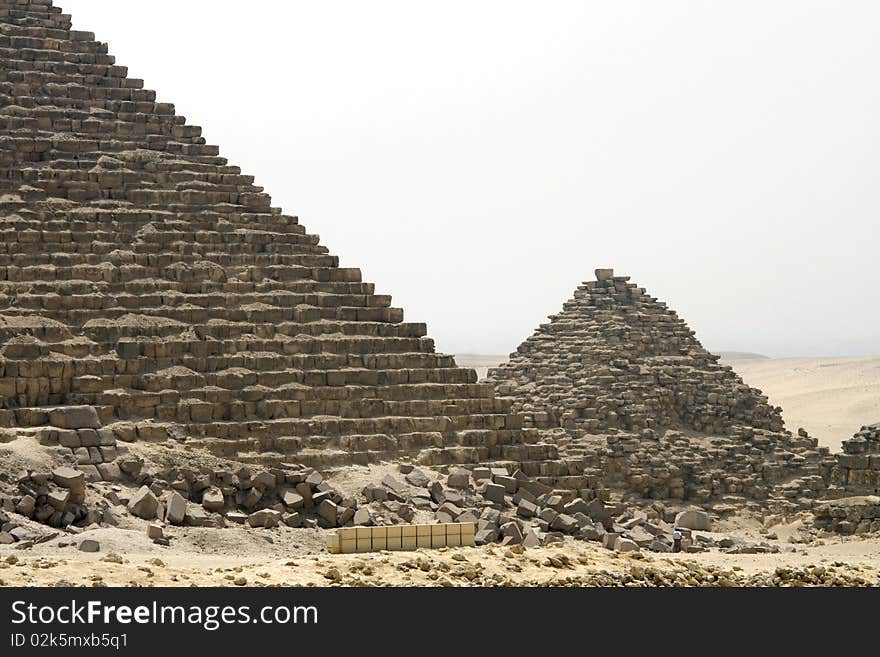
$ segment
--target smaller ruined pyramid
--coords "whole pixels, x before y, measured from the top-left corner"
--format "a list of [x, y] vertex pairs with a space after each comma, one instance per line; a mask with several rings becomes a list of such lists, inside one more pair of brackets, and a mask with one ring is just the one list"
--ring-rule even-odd
[[562, 428], [596, 434], [619, 429], [651, 437], [663, 429], [689, 430], [718, 435], [726, 434], [733, 426], [782, 431], [781, 409], [772, 407], [762, 392], [743, 383], [742, 379], [702, 346], [686, 323], [671, 309], [622, 276], [615, 276], [612, 269], [597, 269], [596, 280], [583, 283], [548, 324], [542, 324], [502, 366], [489, 370], [488, 376], [501, 397], [512, 399], [512, 411], [524, 414], [526, 425], [542, 429]]

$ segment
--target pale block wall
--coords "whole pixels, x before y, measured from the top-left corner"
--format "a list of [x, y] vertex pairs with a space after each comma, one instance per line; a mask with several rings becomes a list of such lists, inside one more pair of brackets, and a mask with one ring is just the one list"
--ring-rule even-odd
[[383, 550], [414, 550], [418, 548], [433, 548], [467, 546], [474, 546], [475, 523], [439, 523], [431, 524], [341, 528], [327, 536], [327, 550], [332, 553], [359, 553]]

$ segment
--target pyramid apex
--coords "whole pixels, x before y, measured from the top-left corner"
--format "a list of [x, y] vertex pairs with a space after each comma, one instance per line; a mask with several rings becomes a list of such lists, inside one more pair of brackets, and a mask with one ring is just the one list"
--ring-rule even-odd
[[614, 271], [613, 268], [599, 268], [595, 270], [596, 281], [605, 281], [613, 279], [614, 275]]

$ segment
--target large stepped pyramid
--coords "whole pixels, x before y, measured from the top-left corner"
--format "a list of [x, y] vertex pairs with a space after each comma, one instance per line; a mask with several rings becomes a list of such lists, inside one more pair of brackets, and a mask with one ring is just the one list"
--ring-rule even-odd
[[322, 468], [374, 461], [389, 455], [414, 457], [431, 464], [511, 461], [531, 476], [581, 476], [581, 463], [556, 461], [556, 446], [538, 442], [538, 432], [523, 429], [520, 417], [469, 369], [458, 368], [451, 356], [436, 353], [423, 323], [412, 323], [353, 268], [344, 268], [295, 217], [282, 213], [251, 177], [232, 165], [168, 104], [127, 74], [91, 32], [71, 30], [71, 18], [48, 0], [0, 0], [0, 361], [0, 425], [12, 431], [48, 424], [53, 406], [88, 405], [96, 408], [103, 424], [125, 440], [162, 440], [170, 435], [187, 437], [192, 445], [257, 463], [291, 459]]
[[611, 269], [597, 269], [595, 280], [583, 282], [558, 314], [553, 315], [512, 353], [508, 362], [489, 370], [487, 379], [516, 412], [523, 414], [525, 426], [538, 429], [547, 441], [556, 443], [564, 456], [584, 459], [594, 486], [650, 498], [678, 498], [702, 502], [776, 498], [778, 509], [785, 512], [807, 507], [826, 492], [835, 460], [802, 430], [795, 435], [785, 430], [780, 408], [771, 406], [760, 391], [745, 384], [737, 374], [702, 346], [686, 323], [665, 304]]

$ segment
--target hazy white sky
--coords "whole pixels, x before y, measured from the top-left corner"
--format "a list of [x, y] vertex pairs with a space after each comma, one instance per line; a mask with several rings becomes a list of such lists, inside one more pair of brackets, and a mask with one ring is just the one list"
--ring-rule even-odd
[[74, 28], [94, 31], [121, 63], [181, 113], [270, 194], [349, 266], [355, 266], [414, 321], [426, 321], [440, 351], [508, 353], [600, 267], [612, 266], [676, 308], [708, 348], [756, 351], [778, 356], [880, 354], [880, 84], [880, 15], [871, 2], [478, 2], [328, 2], [212, 0], [56, 0], [74, 19]]

